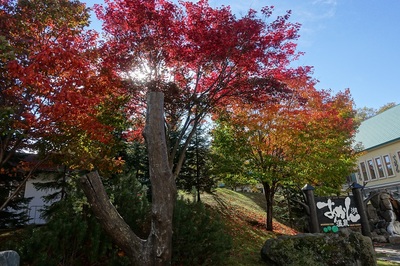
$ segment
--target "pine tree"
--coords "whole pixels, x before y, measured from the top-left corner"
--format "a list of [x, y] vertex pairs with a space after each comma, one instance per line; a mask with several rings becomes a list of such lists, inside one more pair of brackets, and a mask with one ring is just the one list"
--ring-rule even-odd
[[209, 174], [209, 167], [210, 143], [210, 139], [206, 131], [203, 127], [196, 130], [194, 138], [191, 141], [186, 151], [185, 160], [183, 164], [182, 169], [176, 180], [178, 188], [189, 192], [195, 190], [197, 197], [197, 201], [200, 201], [200, 191], [210, 191], [214, 183], [212, 179]]
[[0, 204], [4, 206], [0, 211], [0, 228], [12, 228], [24, 225], [30, 220], [27, 212], [27, 206], [31, 198], [24, 198], [24, 192], [23, 188], [26, 180], [26, 173], [23, 167], [26, 164], [23, 160], [24, 155], [17, 154], [5, 163], [1, 169], [0, 174]]

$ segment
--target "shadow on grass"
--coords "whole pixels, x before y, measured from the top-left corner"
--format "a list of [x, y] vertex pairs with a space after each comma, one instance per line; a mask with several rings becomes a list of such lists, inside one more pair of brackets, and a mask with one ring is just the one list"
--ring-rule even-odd
[[265, 195], [261, 193], [243, 192], [239, 192], [244, 195], [250, 199], [261, 208], [261, 209], [266, 210], [266, 202]]

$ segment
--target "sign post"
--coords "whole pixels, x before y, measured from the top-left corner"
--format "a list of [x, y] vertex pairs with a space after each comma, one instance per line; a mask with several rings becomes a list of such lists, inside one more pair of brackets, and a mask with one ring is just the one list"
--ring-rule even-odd
[[304, 191], [309, 209], [310, 227], [310, 233], [319, 233], [320, 231], [316, 207], [314, 193], [314, 187], [308, 184], [301, 189]]
[[354, 182], [351, 187], [352, 187], [352, 192], [354, 196], [355, 201], [360, 214], [361, 224], [362, 234], [365, 236], [371, 237], [371, 231], [370, 231], [368, 218], [362, 196], [362, 190], [363, 186], [355, 182]]
[[371, 236], [368, 219], [365, 208], [362, 196], [362, 186], [356, 183], [353, 183], [352, 188], [353, 196], [335, 197], [314, 197], [314, 188], [310, 185], [305, 185], [302, 189], [305, 194], [307, 202], [307, 212], [310, 217], [310, 233], [318, 233], [322, 231], [326, 233], [331, 232], [335, 233], [339, 231], [340, 228], [355, 226], [361, 226], [362, 234], [365, 236]]

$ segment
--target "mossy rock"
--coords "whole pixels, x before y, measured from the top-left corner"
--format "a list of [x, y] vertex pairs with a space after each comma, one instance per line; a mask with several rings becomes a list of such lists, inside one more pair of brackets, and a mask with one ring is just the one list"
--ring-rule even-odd
[[301, 265], [328, 266], [334, 265], [343, 266], [359, 265], [371, 266], [376, 265], [376, 258], [371, 239], [356, 232], [350, 232], [344, 233], [343, 232], [336, 234], [332, 233], [326, 234], [301, 234], [294, 236], [282, 236], [275, 239], [270, 239], [266, 241], [261, 251], [261, 258], [269, 265], [273, 265], [278, 266], [282, 265], [289, 266]]

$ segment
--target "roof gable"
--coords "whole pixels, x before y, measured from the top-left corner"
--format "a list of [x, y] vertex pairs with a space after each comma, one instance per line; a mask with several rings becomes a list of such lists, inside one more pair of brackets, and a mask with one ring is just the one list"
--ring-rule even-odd
[[367, 150], [376, 147], [393, 141], [400, 138], [400, 105], [397, 105], [381, 113], [362, 122], [358, 129], [358, 131], [355, 136], [355, 143], [362, 143], [363, 150]]

